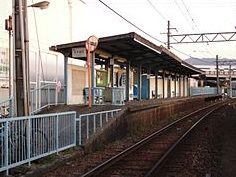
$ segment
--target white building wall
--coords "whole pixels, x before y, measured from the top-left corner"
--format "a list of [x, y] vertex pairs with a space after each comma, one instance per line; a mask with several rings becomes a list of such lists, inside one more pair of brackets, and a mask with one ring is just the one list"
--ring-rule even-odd
[[68, 68], [68, 104], [84, 104], [83, 91], [84, 88], [88, 86], [87, 77], [87, 75], [86, 68], [81, 66], [71, 65], [69, 63]]
[[153, 76], [151, 76], [149, 80], [150, 80], [150, 90], [149, 95], [151, 99], [153, 98], [152, 91], [155, 95], [155, 77]]

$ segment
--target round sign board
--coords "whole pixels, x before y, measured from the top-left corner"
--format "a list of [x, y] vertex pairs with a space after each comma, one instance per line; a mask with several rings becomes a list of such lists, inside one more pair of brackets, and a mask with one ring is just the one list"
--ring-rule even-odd
[[93, 35], [94, 36], [91, 36], [87, 39], [86, 44], [86, 49], [92, 52], [97, 48], [98, 42], [98, 38], [97, 37]]

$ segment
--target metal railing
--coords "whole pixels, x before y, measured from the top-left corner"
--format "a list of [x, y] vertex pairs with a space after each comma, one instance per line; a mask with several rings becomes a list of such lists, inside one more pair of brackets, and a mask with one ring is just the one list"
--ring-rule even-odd
[[0, 118], [6, 118], [13, 117], [14, 113], [13, 98], [11, 98], [2, 102], [0, 102]]
[[[101, 87], [95, 87], [90, 89], [92, 89], [93, 100], [94, 98], [93, 102], [93, 105], [99, 105], [104, 104], [104, 91], [105, 89]], [[88, 87], [84, 88], [84, 92], [83, 97], [84, 95], [85, 104], [88, 104], [88, 88], [86, 88]]]
[[32, 161], [62, 150], [72, 147], [76, 145], [76, 112], [66, 112], [62, 113], [41, 115], [0, 119], [0, 172], [7, 171], [12, 168]]
[[42, 110], [42, 109], [51, 105], [64, 104], [64, 98], [65, 96], [64, 87], [61, 88], [59, 92], [58, 90], [57, 92], [56, 83], [50, 83], [52, 84], [47, 84], [38, 88], [35, 89], [30, 92], [30, 98], [31, 114], [34, 114]]
[[217, 88], [213, 87], [193, 87], [191, 88], [190, 89], [190, 94], [191, 96], [200, 95], [208, 95], [217, 94]]
[[113, 87], [112, 90], [112, 104], [115, 105], [124, 105], [125, 95], [125, 89], [123, 88]]
[[117, 109], [113, 110], [99, 112], [86, 114], [81, 114], [77, 119], [76, 117], [77, 127], [77, 144], [80, 145], [84, 145], [87, 141], [98, 129], [103, 127], [109, 120], [110, 119], [114, 117], [116, 113], [117, 113], [122, 109]]

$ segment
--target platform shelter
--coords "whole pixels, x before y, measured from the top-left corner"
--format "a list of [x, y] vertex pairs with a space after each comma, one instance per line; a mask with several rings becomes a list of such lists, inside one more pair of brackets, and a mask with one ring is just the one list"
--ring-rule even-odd
[[[192, 75], [201, 74], [202, 71], [185, 62], [163, 46], [158, 46], [134, 32], [130, 33], [99, 38], [97, 49], [91, 54], [91, 83], [93, 92], [92, 96], [93, 104], [102, 104], [105, 102], [110, 102], [114, 104], [124, 104], [124, 101], [127, 101], [135, 99], [139, 100], [144, 99], [153, 99], [177, 97], [184, 97], [189, 96], [189, 92], [190, 88], [189, 79]], [[55, 45], [50, 47], [51, 50], [62, 53], [64, 56], [64, 82], [66, 94], [65, 98], [66, 104], [86, 103], [88, 82], [87, 75], [87, 70], [85, 65], [86, 57], [85, 41], [81, 41], [71, 43]], [[71, 58], [82, 61], [84, 61], [84, 64], [77, 66], [67, 62], [72, 59]]]

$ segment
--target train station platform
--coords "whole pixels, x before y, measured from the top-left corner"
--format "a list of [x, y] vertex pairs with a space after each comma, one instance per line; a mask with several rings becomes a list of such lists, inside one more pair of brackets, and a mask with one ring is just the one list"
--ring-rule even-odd
[[[135, 101], [131, 101], [122, 106], [122, 110], [114, 119], [110, 119], [110, 122], [94, 135], [89, 141], [85, 148], [88, 153], [84, 153], [84, 150], [79, 148], [71, 157], [61, 160], [57, 163], [41, 170], [36, 170], [36, 172], [32, 172], [32, 176], [52, 176], [60, 174], [63, 176], [73, 173], [80, 175], [85, 172], [84, 170], [89, 167], [85, 165], [94, 166], [98, 163], [95, 159], [98, 156], [103, 153], [104, 157], [107, 152], [109, 155], [109, 147], [111, 150], [113, 146], [117, 146], [121, 149], [130, 146], [137, 141], [135, 137], [139, 137], [141, 133], [146, 136], [157, 129], [161, 128], [180, 117], [215, 101], [222, 98], [219, 96], [208, 96], [206, 97], [194, 97], [190, 98], [168, 99], [151, 100]], [[106, 105], [95, 107], [89, 110], [86, 106], [78, 105], [74, 105], [72, 106], [63, 106], [51, 107], [48, 112], [75, 110], [81, 114], [86, 113], [116, 108], [118, 107], [110, 107]], [[126, 145], [119, 147], [121, 145], [113, 142], [122, 142], [122, 138]], [[73, 172], [75, 167], [79, 166], [77, 172]], [[115, 154], [110, 153], [110, 156], [106, 156], [103, 160]], [[97, 154], [90, 151], [99, 150]], [[102, 149], [106, 149], [108, 146], [108, 150], [100, 151]], [[131, 136], [132, 138], [127, 138]]]

